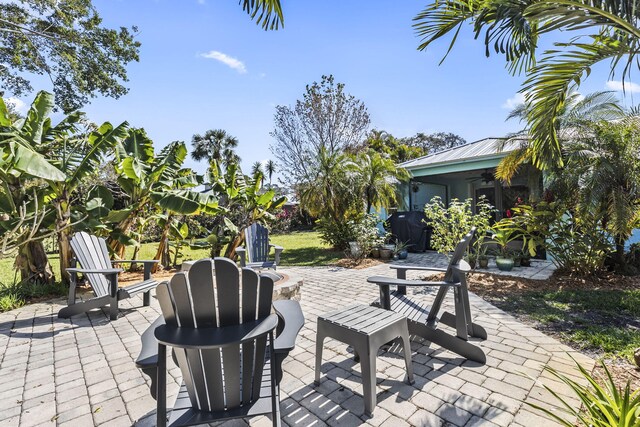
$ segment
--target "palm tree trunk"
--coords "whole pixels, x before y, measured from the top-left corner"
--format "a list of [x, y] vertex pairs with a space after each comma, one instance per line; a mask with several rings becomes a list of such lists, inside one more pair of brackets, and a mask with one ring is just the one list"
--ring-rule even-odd
[[170, 266], [171, 262], [170, 258], [168, 255], [168, 238], [169, 230], [171, 225], [172, 215], [168, 214], [166, 219], [165, 224], [162, 231], [159, 244], [155, 255], [154, 260], [159, 260], [160, 262], [154, 265], [152, 269], [152, 273], [156, 272], [160, 263], [167, 268]]

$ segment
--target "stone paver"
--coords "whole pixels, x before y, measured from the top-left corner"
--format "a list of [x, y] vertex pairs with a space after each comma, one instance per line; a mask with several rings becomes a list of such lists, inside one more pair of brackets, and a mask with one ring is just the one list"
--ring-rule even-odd
[[[534, 329], [520, 323], [516, 319], [472, 294], [470, 298], [475, 321], [487, 329], [490, 338], [477, 344], [488, 354], [486, 366], [471, 362], [418, 338], [412, 340], [412, 355], [416, 382], [412, 386], [403, 382], [405, 374], [401, 350], [395, 346], [378, 354], [377, 406], [373, 418], [363, 415], [362, 389], [359, 365], [353, 362], [352, 349], [334, 340], [327, 339], [320, 386], [313, 385], [316, 320], [319, 314], [355, 303], [368, 304], [378, 297], [378, 288], [365, 281], [371, 275], [394, 275], [384, 263], [361, 271], [330, 267], [295, 267], [288, 270], [304, 279], [301, 303], [306, 319], [295, 349], [284, 364], [285, 375], [281, 385], [281, 408], [284, 425], [292, 426], [355, 425], [388, 426], [465, 426], [554, 425], [551, 421], [522, 401], [553, 407], [557, 405], [539, 382], [551, 384], [563, 396], [571, 393], [542, 370], [548, 364], [575, 378], [580, 376], [570, 356], [591, 368], [592, 360]], [[142, 297], [122, 301], [119, 320], [110, 322], [105, 312], [98, 310], [66, 320], [56, 318], [57, 311], [64, 305], [63, 299], [28, 306], [0, 315], [0, 425], [17, 426], [56, 425], [60, 426], [127, 425], [151, 426], [155, 421], [155, 403], [148, 391], [149, 380], [133, 365], [141, 346], [139, 336], [159, 314], [158, 302], [153, 298], [151, 307], [142, 307]], [[406, 262], [411, 264], [444, 266], [447, 261], [435, 254], [411, 254]], [[170, 406], [181, 381], [180, 370], [169, 359], [168, 388]], [[531, 269], [520, 269], [534, 279], [551, 271], [549, 264], [535, 264]], [[258, 417], [247, 422], [241, 420], [224, 425], [270, 425], [268, 417]], [[434, 295], [432, 290], [416, 289], [413, 297], [429, 301]], [[451, 311], [452, 299], [450, 295], [444, 307]], [[409, 278], [419, 278], [420, 274], [409, 272]]]

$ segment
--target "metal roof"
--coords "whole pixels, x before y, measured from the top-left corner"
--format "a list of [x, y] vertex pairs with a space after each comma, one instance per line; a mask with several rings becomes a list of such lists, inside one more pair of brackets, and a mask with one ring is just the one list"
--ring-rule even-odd
[[[480, 140], [435, 153], [405, 162], [399, 165], [407, 169], [412, 169], [428, 167], [432, 165], [447, 163], [454, 163], [466, 161], [470, 159], [504, 157], [511, 151], [516, 150], [521, 144], [522, 140], [518, 138], [506, 139], [508, 138], [486, 138]], [[500, 143], [505, 143], [503, 149], [499, 150]]]

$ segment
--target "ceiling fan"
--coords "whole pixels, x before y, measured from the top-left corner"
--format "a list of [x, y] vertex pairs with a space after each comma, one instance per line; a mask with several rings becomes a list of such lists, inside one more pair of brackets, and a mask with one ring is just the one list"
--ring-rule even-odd
[[494, 181], [495, 179], [494, 173], [489, 169], [484, 169], [486, 170], [477, 177], [467, 178], [468, 181], [473, 182], [480, 180], [482, 180], [483, 183], [488, 184]]

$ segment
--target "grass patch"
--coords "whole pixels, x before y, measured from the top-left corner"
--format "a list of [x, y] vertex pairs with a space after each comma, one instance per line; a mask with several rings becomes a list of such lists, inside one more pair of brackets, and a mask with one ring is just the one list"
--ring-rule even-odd
[[[272, 242], [285, 248], [281, 258], [281, 266], [320, 266], [333, 264], [345, 255], [339, 251], [332, 251], [329, 246], [321, 242], [319, 233], [311, 231], [312, 232], [296, 232], [271, 236]], [[20, 279], [13, 268], [14, 256], [8, 256], [0, 260], [0, 312], [11, 310], [19, 307], [29, 302], [48, 297], [66, 295], [66, 286], [58, 283], [52, 286], [48, 286], [29, 284], [21, 284], [16, 281]], [[180, 249], [181, 254], [178, 258], [178, 264], [185, 260], [194, 260], [210, 257], [209, 249], [191, 249], [187, 244]], [[154, 259], [158, 243], [144, 243], [141, 247], [137, 259]], [[59, 259], [57, 254], [49, 254], [49, 260], [55, 276], [59, 279]], [[125, 254], [125, 259], [130, 259], [133, 255], [134, 247], [128, 247]]]
[[320, 233], [313, 231], [308, 231], [304, 232], [294, 232], [287, 234], [271, 235], [271, 243], [282, 246], [284, 250], [281, 256], [281, 264], [289, 266], [321, 266], [333, 264], [344, 257], [344, 253], [340, 251], [333, 251], [331, 247], [320, 240]]
[[609, 357], [623, 357], [631, 360], [635, 348], [640, 347], [640, 290], [564, 290], [560, 291], [531, 291], [491, 301], [496, 305], [506, 311], [537, 322], [542, 330], [557, 334], [570, 344], [584, 350]]

